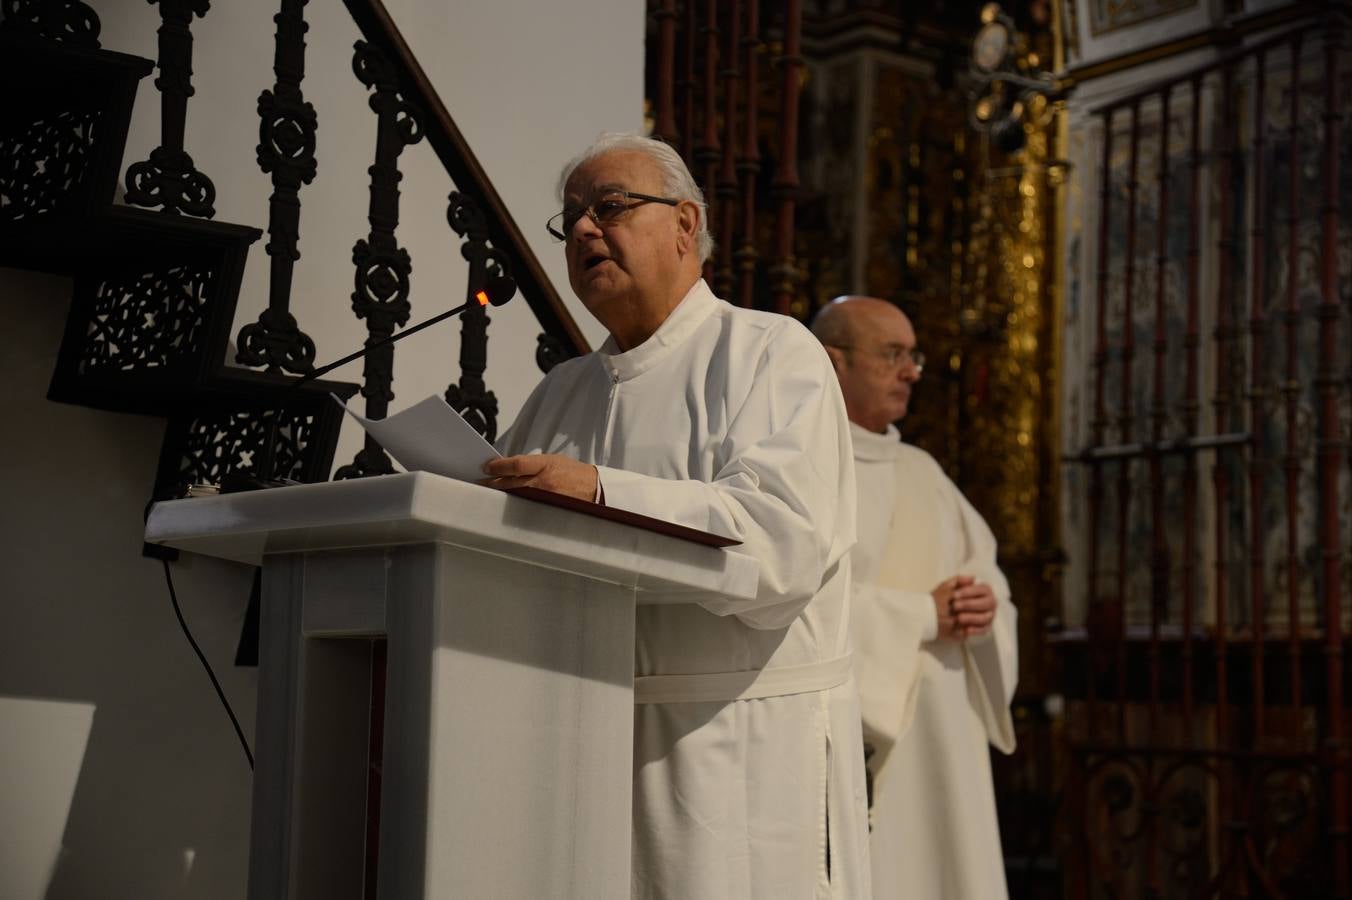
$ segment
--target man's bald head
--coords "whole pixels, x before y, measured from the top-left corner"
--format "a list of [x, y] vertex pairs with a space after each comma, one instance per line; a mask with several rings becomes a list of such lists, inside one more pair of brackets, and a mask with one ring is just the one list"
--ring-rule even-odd
[[819, 311], [812, 324], [812, 331], [825, 346], [838, 376], [850, 420], [860, 426], [879, 433], [906, 415], [912, 387], [920, 378], [920, 368], [913, 357], [916, 341], [913, 327], [908, 317], [892, 303], [875, 297], [847, 295], [835, 299]]
[[909, 318], [891, 302], [874, 297], [862, 295], [843, 295], [835, 298], [820, 309], [813, 321], [811, 330], [825, 346], [847, 346], [855, 343], [860, 333], [866, 330], [869, 325], [879, 321], [894, 324], [904, 322], [906, 327], [912, 327]]

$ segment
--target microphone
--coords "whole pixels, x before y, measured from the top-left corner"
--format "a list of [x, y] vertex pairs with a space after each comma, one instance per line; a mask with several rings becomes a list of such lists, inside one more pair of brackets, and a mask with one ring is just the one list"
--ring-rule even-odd
[[510, 285], [511, 289], [498, 291], [496, 297], [481, 289], [475, 292], [474, 299], [436, 315], [418, 324], [402, 330], [346, 356], [306, 373], [289, 385], [278, 404], [279, 408], [268, 428], [258, 474], [232, 473], [221, 478], [220, 492], [224, 494], [272, 488], [296, 483], [286, 479], [272, 478], [273, 456], [278, 421], [284, 401], [306, 384], [344, 365], [364, 357], [375, 349], [395, 343], [411, 335], [464, 312], [472, 307], [502, 306], [515, 295], [515, 285]]

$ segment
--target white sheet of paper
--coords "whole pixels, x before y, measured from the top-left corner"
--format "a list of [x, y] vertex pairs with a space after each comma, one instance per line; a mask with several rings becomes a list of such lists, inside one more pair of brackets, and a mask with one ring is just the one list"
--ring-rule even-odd
[[380, 420], [370, 420], [355, 412], [336, 396], [331, 394], [334, 400], [382, 445], [391, 457], [408, 471], [424, 471], [474, 483], [484, 477], [481, 466], [488, 460], [502, 455], [438, 395], [433, 395], [400, 412]]

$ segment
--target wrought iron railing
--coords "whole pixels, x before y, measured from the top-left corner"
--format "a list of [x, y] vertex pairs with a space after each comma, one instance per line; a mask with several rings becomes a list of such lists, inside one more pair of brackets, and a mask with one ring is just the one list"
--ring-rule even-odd
[[1101, 124], [1089, 446], [1079, 455], [1085, 477], [1087, 644], [1066, 635], [1073, 790], [1068, 807], [1073, 897], [1350, 896], [1347, 653], [1352, 591], [1352, 367], [1348, 246], [1352, 246], [1352, 182], [1346, 176], [1352, 129], [1341, 99], [1348, 95], [1347, 11], [1331, 5], [1315, 17], [1092, 111]]
[[[267, 228], [270, 263], [268, 304], [257, 320], [239, 329], [235, 362], [264, 371], [250, 373], [224, 360], [244, 258], [257, 230], [213, 222], [215, 185], [186, 152], [186, 117], [192, 96], [193, 23], [210, 14], [211, 0], [151, 0], [160, 14], [156, 86], [161, 98], [160, 144], [125, 173], [127, 207], [114, 207], [107, 172], [120, 156], [136, 82], [147, 70], [123, 62], [127, 76], [105, 108], [84, 111], [78, 83], [59, 98], [70, 110], [19, 110], [6, 120], [0, 141], [17, 159], [0, 180], [4, 262], [75, 272], [77, 300], [51, 393], [57, 399], [166, 415], [171, 421], [157, 494], [172, 492], [183, 481], [213, 481], [272, 457], [285, 462], [278, 474], [310, 480], [326, 477], [337, 425], [323, 392], [350, 393], [352, 388], [330, 382], [287, 393], [285, 387], [315, 366], [316, 348], [290, 308], [302, 220], [301, 191], [315, 177], [318, 116], [304, 95], [307, 0], [280, 0], [275, 20], [274, 85], [259, 96], [258, 165], [272, 180]], [[536, 362], [543, 369], [588, 349], [584, 338], [380, 0], [344, 0], [364, 39], [356, 43], [352, 70], [367, 89], [376, 124], [368, 213], [370, 232], [354, 246], [353, 312], [367, 324], [369, 345], [390, 336], [409, 321], [410, 256], [398, 243], [400, 152], [425, 139], [454, 183], [446, 217], [468, 265], [466, 300], [485, 290], [495, 300], [520, 290], [541, 326]], [[99, 18], [86, 4], [69, 0], [7, 0], [0, 31], [26, 54], [48, 54], [52, 73], [72, 71], [73, 61], [90, 64], [86, 78], [132, 58], [98, 49]], [[486, 382], [489, 317], [477, 302], [463, 317], [459, 375], [446, 388], [446, 398], [491, 439], [497, 430], [497, 401]], [[393, 397], [394, 347], [382, 345], [367, 358], [361, 387], [368, 417], [383, 418]], [[336, 477], [352, 477], [393, 471], [385, 452], [368, 437], [366, 445]], [[59, 195], [84, 190], [76, 209]], [[202, 447], [203, 435], [216, 435], [226, 446]], [[46, 80], [57, 86], [71, 78], [55, 74]], [[318, 438], [329, 448], [314, 456]], [[267, 435], [278, 443], [264, 453]], [[60, 93], [44, 83], [45, 97]]]
[[[800, 298], [801, 274], [795, 259], [795, 212], [799, 196], [798, 120], [801, 73], [802, 0], [773, 4], [744, 0], [720, 3], [715, 0], [652, 0], [654, 51], [649, 53], [649, 78], [653, 94], [654, 134], [678, 149], [705, 193], [715, 250], [703, 273], [718, 295], [738, 304], [805, 318], [810, 312]], [[772, 68], [778, 82], [761, 79], [762, 67]], [[773, 164], [773, 176], [767, 181], [760, 176], [766, 163]]]

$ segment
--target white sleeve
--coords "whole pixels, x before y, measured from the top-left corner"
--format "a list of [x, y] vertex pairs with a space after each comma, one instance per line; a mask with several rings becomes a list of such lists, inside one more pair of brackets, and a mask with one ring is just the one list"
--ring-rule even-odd
[[923, 643], [937, 636], [937, 614], [930, 594], [856, 582], [852, 587], [851, 632], [855, 648], [856, 678], [859, 687], [864, 739], [874, 749], [868, 765], [877, 776], [891, 749], [910, 726], [914, 713], [920, 679], [920, 663]]
[[853, 459], [844, 407], [833, 370], [822, 347], [805, 329], [790, 320], [789, 327], [768, 330], [755, 360], [727, 360], [727, 365], [755, 365], [754, 381], [741, 407], [734, 414], [716, 455], [721, 464], [712, 482], [665, 479], [602, 466], [598, 470], [607, 505], [655, 516], [741, 540], [739, 551], [755, 557], [761, 562], [759, 591], [752, 601], [713, 597], [699, 604], [717, 615], [735, 615], [751, 628], [772, 629], [787, 626], [817, 593], [831, 569], [839, 563], [855, 541]]
[[985, 521], [954, 485], [953, 490], [959, 505], [967, 553], [958, 573], [970, 575], [991, 586], [996, 600], [996, 614], [988, 634], [964, 642], [969, 699], [984, 722], [990, 743], [1007, 754], [1015, 750], [1015, 736], [1009, 708], [1017, 685], [1018, 668], [1017, 609], [1011, 602], [1011, 593], [1007, 580], [997, 565], [997, 542]]
[[[499, 435], [494, 443], [495, 449], [504, 456], [518, 455], [526, 451], [525, 442], [530, 434], [530, 424], [535, 420], [544, 404], [551, 385], [551, 377], [547, 374], [532, 390], [512, 424], [508, 429]], [[571, 359], [555, 369], [557, 373]]]

